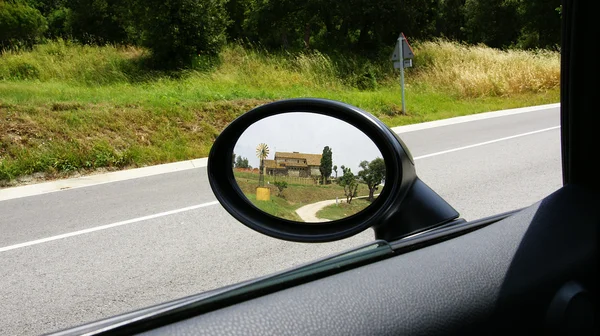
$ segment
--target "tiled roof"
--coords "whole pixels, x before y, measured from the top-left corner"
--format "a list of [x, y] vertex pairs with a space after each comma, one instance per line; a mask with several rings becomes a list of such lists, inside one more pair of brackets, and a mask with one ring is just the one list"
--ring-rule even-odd
[[266, 168], [273, 169], [285, 169], [285, 167], [283, 166], [277, 166], [277, 164], [275, 160], [265, 159], [264, 158], [263, 163]]
[[280, 159], [286, 158], [289, 159], [305, 159], [307, 163], [307, 165], [312, 166], [320, 166], [320, 162], [322, 157], [322, 154], [313, 154], [293, 152], [276, 152], [275, 155], [275, 159], [281, 158]]
[[299, 167], [304, 168], [308, 167], [307, 164], [303, 163], [304, 162], [298, 163], [290, 162], [286, 162], [285, 165], [287, 167]]

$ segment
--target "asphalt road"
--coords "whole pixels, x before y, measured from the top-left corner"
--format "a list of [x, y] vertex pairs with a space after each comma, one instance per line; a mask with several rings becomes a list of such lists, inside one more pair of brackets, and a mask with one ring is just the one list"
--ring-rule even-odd
[[[56, 330], [271, 273], [372, 240], [371, 230], [340, 242], [321, 244], [302, 244], [279, 241], [256, 233], [235, 221], [217, 204], [208, 184], [205, 167], [22, 198], [0, 201], [0, 335], [34, 335]], [[558, 107], [542, 110], [401, 133], [401, 137], [410, 148], [420, 177], [458, 210], [465, 219], [475, 219], [529, 205], [561, 187], [560, 142]], [[28, 247], [17, 244], [36, 242]]]

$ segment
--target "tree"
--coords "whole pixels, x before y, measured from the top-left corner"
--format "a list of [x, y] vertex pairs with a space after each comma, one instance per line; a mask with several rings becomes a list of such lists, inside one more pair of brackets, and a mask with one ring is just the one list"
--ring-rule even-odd
[[47, 28], [47, 24], [46, 20], [38, 10], [25, 4], [0, 1], [0, 52], [5, 48], [18, 48], [21, 46], [31, 47], [41, 37]]
[[243, 25], [251, 4], [254, 0], [229, 0], [225, 5], [226, 12], [229, 18], [229, 22], [226, 30], [227, 34], [228, 40], [232, 41], [245, 38], [247, 33], [245, 30]]
[[235, 168], [251, 168], [251, 166], [250, 166], [247, 158], [241, 156], [237, 156], [235, 163]]
[[283, 181], [276, 181], [272, 183], [278, 188], [278, 196], [283, 196], [282, 193], [284, 189], [288, 187], [288, 186], [287, 182]]
[[136, 21], [138, 29], [142, 31], [141, 38], [142, 45], [149, 48], [151, 52], [155, 67], [176, 69], [190, 67], [199, 56], [215, 56], [224, 44], [226, 35], [225, 31], [227, 23], [227, 14], [224, 7], [225, 0], [132, 0], [135, 4], [134, 15], [138, 17]]
[[61, 7], [53, 10], [49, 13], [46, 16], [48, 23], [48, 29], [46, 32], [46, 36], [53, 39], [60, 38], [64, 39], [68, 39], [72, 38], [72, 34], [71, 21], [73, 17], [71, 9], [66, 7]]
[[393, 46], [401, 30], [411, 38], [426, 39], [435, 33], [435, 24], [440, 0], [402, 0], [382, 0], [378, 1], [352, 0], [343, 1], [327, 0], [307, 0], [303, 1], [285, 0], [257, 0], [248, 2], [244, 24], [244, 34], [252, 41], [271, 48], [298, 49], [315, 48], [321, 51], [345, 52], [352, 51], [375, 57], [382, 51]]
[[331, 177], [332, 171], [332, 151], [330, 147], [329, 146], [325, 146], [323, 150], [319, 168], [321, 175], [321, 183], [324, 184], [328, 184], [329, 180], [330, 175]]
[[347, 204], [351, 204], [352, 199], [357, 195], [358, 181], [357, 177], [350, 171], [352, 169], [341, 166], [342, 171], [342, 175], [337, 181], [338, 184], [344, 188], [344, 194], [346, 198]]
[[232, 167], [234, 167], [235, 169], [236, 163], [236, 154], [234, 153], [232, 153]]
[[358, 177], [365, 183], [366, 183], [369, 189], [369, 197], [368, 199], [371, 203], [374, 199], [374, 193], [378, 188], [378, 187], [385, 179], [386, 174], [385, 163], [382, 158], [377, 158], [369, 162], [365, 160], [361, 162], [359, 166], [363, 169], [358, 172]]
[[560, 44], [561, 30], [561, 0], [541, 0], [533, 1], [518, 1], [518, 11], [520, 18], [520, 35], [517, 44], [518, 47], [525, 48], [549, 48], [556, 47]]
[[462, 40], [464, 33], [464, 23], [465, 19], [464, 10], [465, 0], [440, 0], [439, 7], [438, 16], [436, 20], [436, 35], [441, 36], [455, 40]]
[[465, 32], [469, 42], [474, 43], [478, 43], [482, 42], [489, 46], [494, 48], [507, 47], [515, 41], [519, 35], [519, 20], [517, 8], [517, 2], [506, 0], [467, 0], [464, 7], [465, 19]]
[[[128, 42], [127, 30], [128, 20], [124, 16], [126, 9], [123, 0], [67, 0], [66, 6], [69, 10], [64, 13], [56, 13], [65, 16], [64, 18], [54, 18], [52, 19], [64, 20], [63, 25], [67, 25], [61, 29], [69, 31], [73, 38], [84, 44], [96, 44], [119, 43]], [[53, 25], [61, 24], [53, 21]]]
[[337, 165], [334, 165], [333, 168], [333, 170], [335, 174], [335, 178], [337, 179], [338, 175], [337, 169], [338, 169]]

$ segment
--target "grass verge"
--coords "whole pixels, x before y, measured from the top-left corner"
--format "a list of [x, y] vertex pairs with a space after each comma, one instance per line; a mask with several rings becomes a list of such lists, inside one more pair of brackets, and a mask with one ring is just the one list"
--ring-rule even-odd
[[472, 47], [445, 41], [415, 43], [415, 67], [407, 70], [406, 79], [407, 114], [400, 114], [400, 90], [396, 75], [388, 60], [334, 59], [318, 52], [302, 54], [275, 54], [233, 45], [225, 49], [217, 60], [199, 60], [198, 69], [179, 73], [157, 73], [144, 68], [145, 51], [137, 48], [81, 46], [61, 41], [36, 46], [32, 51], [0, 54], [0, 187], [13, 185], [32, 174], [44, 179], [63, 177], [104, 168], [111, 170], [170, 162], [206, 156], [215, 138], [229, 122], [251, 108], [274, 100], [296, 97], [317, 97], [343, 101], [369, 111], [391, 126], [401, 125], [495, 110], [559, 102], [559, 54], [550, 52], [500, 51], [480, 46]]
[[302, 222], [302, 219], [297, 215], [295, 211], [298, 207], [297, 205], [292, 205], [283, 198], [278, 196], [272, 195], [270, 201], [258, 201], [255, 194], [245, 194], [248, 199], [252, 202], [252, 204], [262, 211], [277, 217], [287, 219], [293, 221]]
[[344, 202], [327, 206], [318, 211], [315, 215], [319, 218], [334, 220], [345, 218], [353, 215], [363, 210], [372, 203], [364, 199], [353, 199], [350, 204]]

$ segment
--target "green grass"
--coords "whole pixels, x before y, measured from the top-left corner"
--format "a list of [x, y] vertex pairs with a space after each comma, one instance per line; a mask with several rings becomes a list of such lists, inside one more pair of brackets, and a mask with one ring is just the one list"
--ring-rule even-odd
[[302, 222], [302, 219], [297, 215], [295, 211], [299, 206], [295, 205], [291, 205], [284, 199], [275, 195], [271, 195], [271, 199], [268, 201], [256, 201], [256, 195], [251, 193], [245, 195], [251, 202], [255, 206], [262, 211], [277, 217], [299, 222]]
[[315, 215], [319, 218], [334, 220], [345, 218], [353, 215], [363, 210], [371, 204], [365, 199], [353, 199], [350, 204], [344, 202], [327, 206], [318, 211]]
[[[334, 183], [326, 185], [308, 185], [288, 183], [288, 187], [283, 190], [283, 196], [286, 201], [297, 208], [304, 205], [321, 201], [335, 199], [336, 197], [341, 198], [345, 198], [344, 193], [344, 188]], [[258, 185], [258, 174], [234, 172], [238, 185], [244, 194], [255, 194], [255, 189]], [[368, 189], [366, 184], [359, 184], [357, 191], [357, 196], [363, 196], [368, 195]], [[279, 190], [273, 185], [264, 185], [271, 190], [271, 195], [277, 195]]]
[[119, 169], [170, 162], [206, 156], [215, 138], [229, 122], [251, 108], [274, 100], [296, 97], [318, 97], [343, 101], [369, 111], [391, 126], [400, 125], [502, 109], [559, 102], [559, 54], [550, 52], [499, 51], [483, 47], [470, 47], [443, 41], [415, 43], [415, 67], [406, 71], [407, 114], [402, 116], [398, 76], [387, 59], [376, 62], [350, 57], [346, 60], [333, 58], [317, 53], [296, 54], [270, 53], [233, 45], [224, 49], [218, 59], [198, 59], [198, 69], [176, 73], [160, 73], [144, 68], [146, 51], [132, 47], [89, 47], [58, 41], [37, 46], [31, 51], [0, 54], [0, 186], [10, 185], [23, 176], [41, 172], [43, 178], [51, 179], [102, 168]]
[[[258, 174], [247, 173], [243, 172], [234, 172], [239, 187], [246, 197], [259, 209], [275, 216], [296, 221], [301, 221], [295, 210], [305, 205], [325, 200], [329, 200], [337, 198], [345, 199], [343, 187], [336, 184], [322, 185], [306, 185], [289, 183], [280, 196], [277, 188], [273, 185], [264, 185], [270, 189], [271, 197], [271, 201], [256, 201], [256, 188], [258, 185]], [[357, 193], [360, 196], [368, 195], [368, 187], [364, 184], [360, 184]]]

